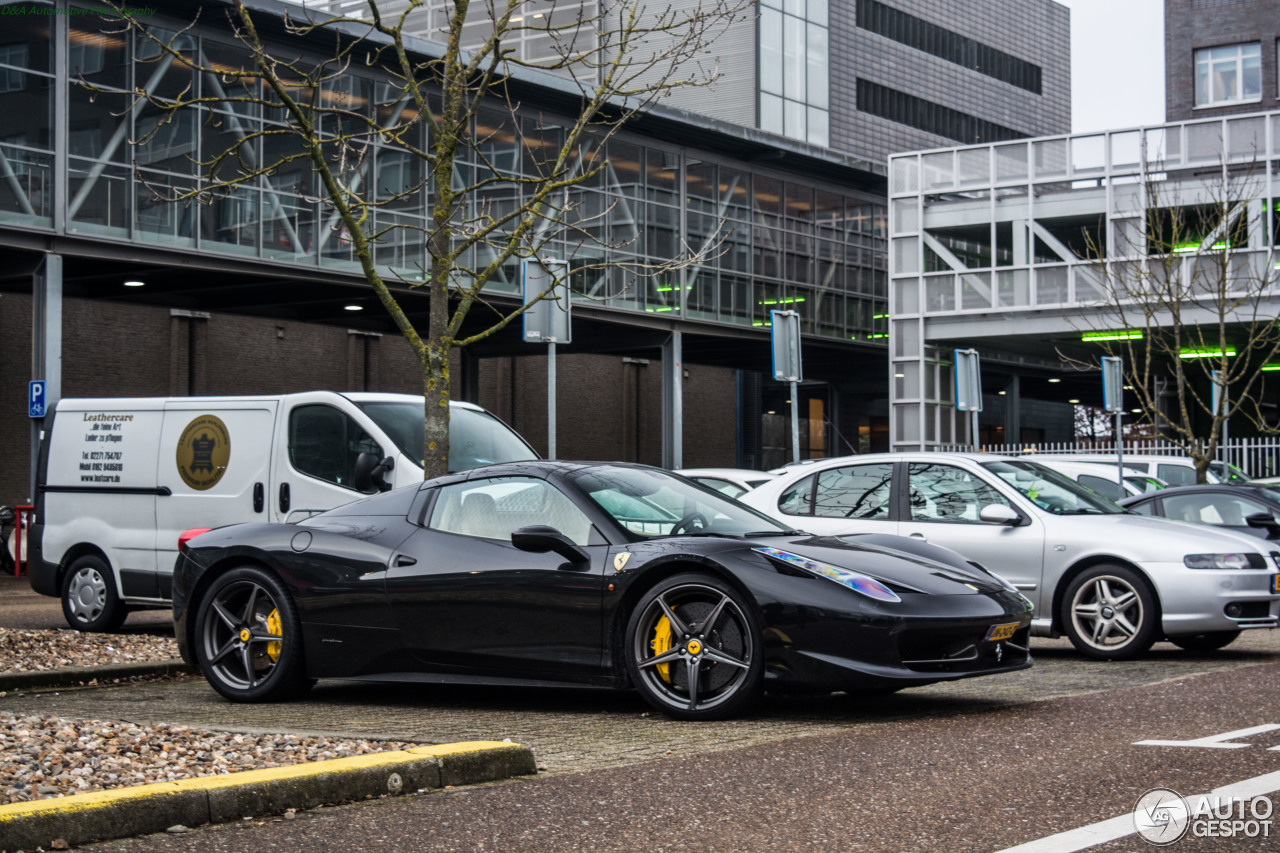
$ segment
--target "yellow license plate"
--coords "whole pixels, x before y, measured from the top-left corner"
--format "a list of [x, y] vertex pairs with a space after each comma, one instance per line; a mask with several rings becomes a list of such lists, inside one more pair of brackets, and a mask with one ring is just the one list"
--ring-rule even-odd
[[990, 628], [984, 640], [992, 642], [1006, 640], [1012, 637], [1020, 626], [1018, 622], [1005, 624], [995, 625]]
[[1280, 574], [1274, 574], [1272, 578], [1271, 588], [1273, 593], [1280, 593]]

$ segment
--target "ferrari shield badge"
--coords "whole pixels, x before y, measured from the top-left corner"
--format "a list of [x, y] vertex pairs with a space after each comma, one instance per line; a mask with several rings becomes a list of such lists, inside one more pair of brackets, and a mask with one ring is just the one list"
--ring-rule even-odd
[[623, 570], [631, 555], [629, 552], [622, 552], [615, 555], [613, 563], [615, 571], [619, 572]]

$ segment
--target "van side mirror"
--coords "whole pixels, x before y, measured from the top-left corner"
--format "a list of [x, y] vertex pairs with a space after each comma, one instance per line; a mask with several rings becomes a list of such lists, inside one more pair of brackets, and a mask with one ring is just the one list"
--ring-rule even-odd
[[353, 472], [353, 485], [358, 491], [368, 493], [376, 490], [382, 492], [390, 491], [391, 486], [386, 480], [385, 474], [394, 467], [394, 458], [389, 456], [379, 461], [376, 455], [368, 452], [362, 452], [357, 456]]
[[554, 527], [539, 525], [522, 527], [512, 532], [511, 541], [516, 548], [526, 552], [537, 553], [555, 552], [573, 564], [584, 564], [589, 562], [589, 554]]
[[982, 522], [1009, 526], [1020, 524], [1021, 518], [1017, 512], [1008, 506], [997, 504], [991, 504], [982, 508], [979, 513], [979, 517]]

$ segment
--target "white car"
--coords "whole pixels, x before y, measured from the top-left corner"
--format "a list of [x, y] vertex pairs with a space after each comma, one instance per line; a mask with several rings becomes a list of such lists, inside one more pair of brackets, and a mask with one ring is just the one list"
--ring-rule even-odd
[[769, 472], [746, 469], [726, 468], [696, 468], [675, 470], [675, 473], [714, 489], [731, 498], [737, 498], [756, 487], [772, 480], [776, 475]]
[[1163, 489], [1168, 485], [1165, 481], [1136, 469], [1125, 467], [1122, 482], [1116, 465], [1107, 465], [1102, 463], [1065, 461], [1058, 459], [1047, 459], [1037, 456], [1034, 460], [1065, 475], [1080, 484], [1112, 500], [1117, 500]]
[[[1189, 457], [1134, 454], [1123, 453], [1123, 466], [1156, 476], [1171, 486], [1192, 485], [1196, 483], [1195, 464]], [[1117, 454], [1046, 454], [1034, 453], [1020, 458], [1032, 459], [1049, 464], [1051, 460], [1071, 462], [1088, 462], [1115, 465]], [[1207, 473], [1207, 482], [1218, 483], [1227, 480], [1234, 482], [1248, 482], [1248, 478], [1233, 467], [1225, 468], [1218, 462], [1212, 462]]]
[[1275, 628], [1280, 622], [1280, 554], [1253, 537], [1129, 513], [1107, 499], [1031, 459], [978, 454], [920, 453], [864, 455], [830, 459], [796, 469], [744, 495], [740, 501], [792, 526], [821, 536], [887, 532], [950, 548], [1009, 580], [1035, 607], [1032, 632], [1045, 637], [1066, 634], [1081, 653], [1099, 659], [1130, 659], [1141, 655], [1161, 636], [1189, 650], [1217, 649], [1231, 642], [1246, 628]]

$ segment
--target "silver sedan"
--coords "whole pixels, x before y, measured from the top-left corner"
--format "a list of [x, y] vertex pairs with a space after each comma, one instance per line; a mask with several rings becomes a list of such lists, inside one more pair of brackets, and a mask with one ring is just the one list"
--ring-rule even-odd
[[976, 454], [900, 453], [864, 455], [825, 460], [798, 468], [742, 496], [739, 500], [792, 526], [817, 534], [890, 533], [949, 547], [1012, 582], [1035, 606], [1034, 633], [1044, 636], [1066, 634], [1081, 653], [1099, 659], [1128, 659], [1142, 655], [1162, 636], [1189, 650], [1203, 651], [1227, 646], [1243, 629], [1276, 627], [1280, 620], [1280, 555], [1259, 539], [1131, 513], [1047, 467], [1025, 459]]

